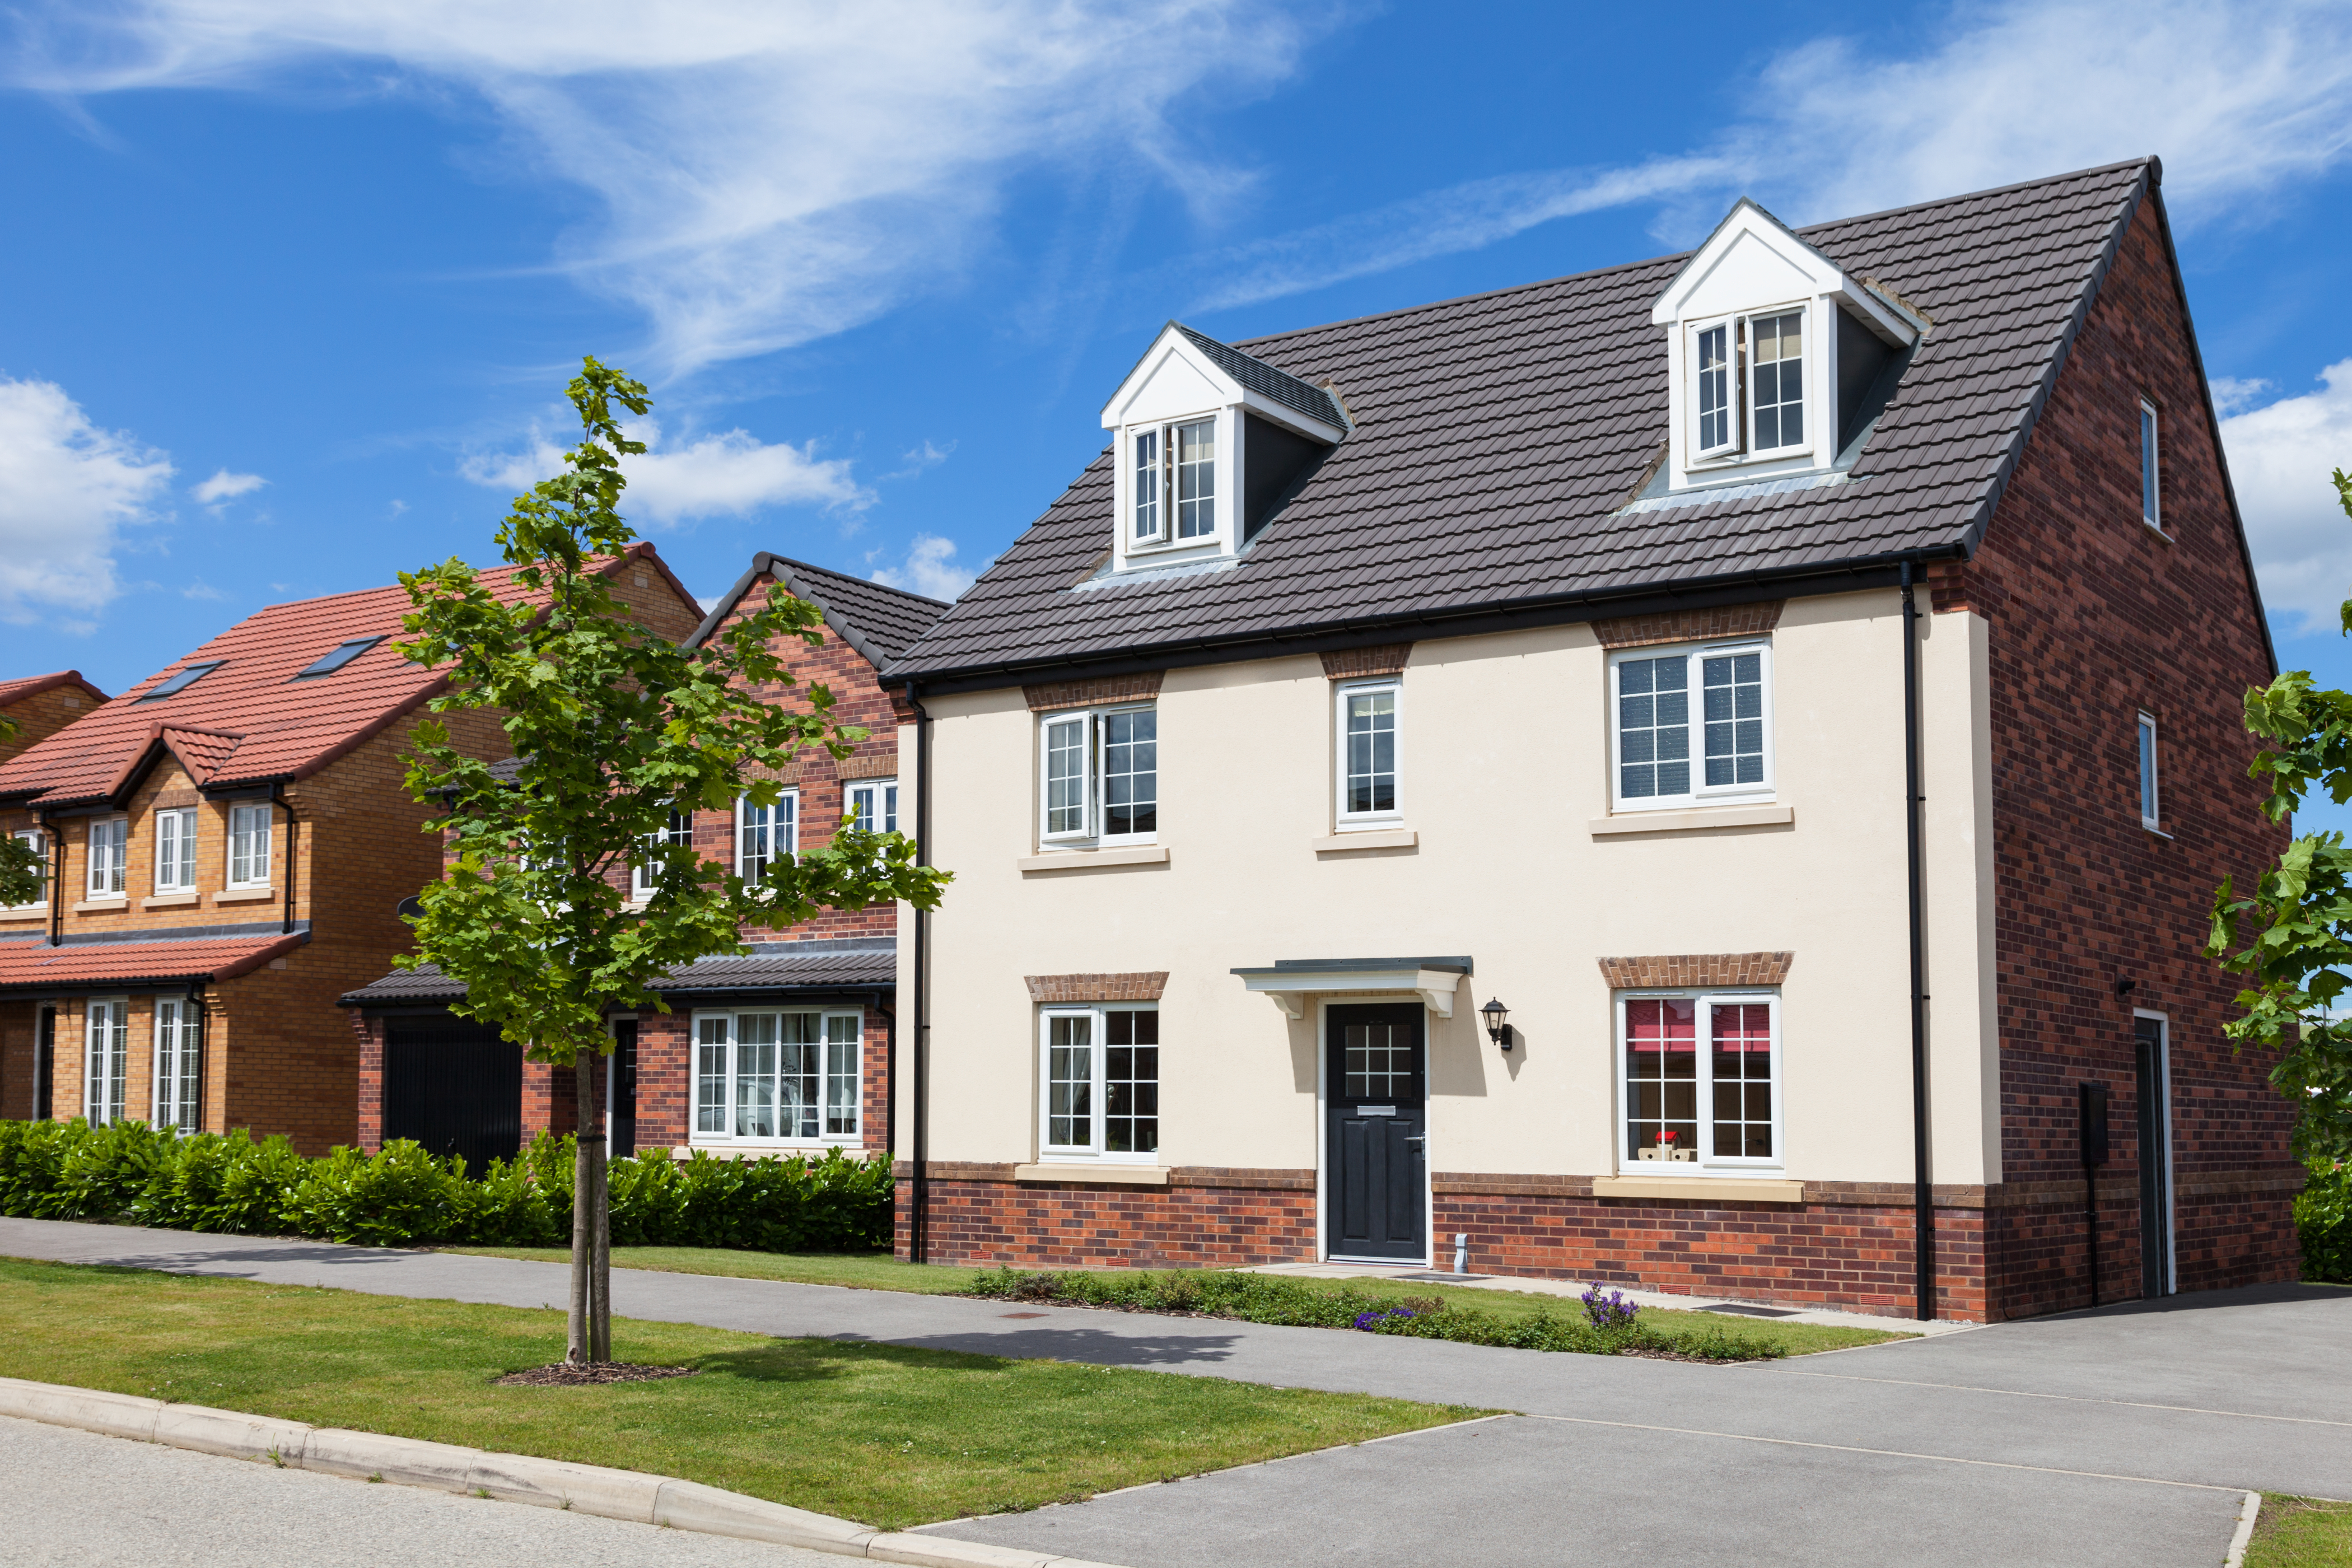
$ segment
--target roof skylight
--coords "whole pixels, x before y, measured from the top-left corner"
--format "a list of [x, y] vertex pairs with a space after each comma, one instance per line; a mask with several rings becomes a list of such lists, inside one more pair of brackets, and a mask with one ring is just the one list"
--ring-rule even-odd
[[138, 699], [141, 702], [155, 700], [170, 697], [183, 690], [226, 662], [216, 660], [188, 665]]
[[385, 639], [381, 636], [343, 642], [294, 677], [298, 679], [322, 677], [333, 673]]

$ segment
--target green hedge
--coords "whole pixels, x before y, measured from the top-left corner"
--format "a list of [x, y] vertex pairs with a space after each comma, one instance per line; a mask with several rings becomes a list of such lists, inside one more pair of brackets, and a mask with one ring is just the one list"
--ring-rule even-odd
[[2337, 1162], [2312, 1161], [2308, 1184], [2294, 1203], [2294, 1210], [2302, 1252], [2302, 1277], [2307, 1280], [2352, 1284], [2352, 1161]]
[[[571, 1237], [573, 1140], [541, 1135], [512, 1162], [494, 1161], [480, 1177], [468, 1176], [463, 1159], [436, 1159], [413, 1142], [393, 1141], [373, 1157], [340, 1146], [321, 1159], [304, 1159], [280, 1136], [256, 1142], [247, 1133], [183, 1135], [129, 1121], [96, 1129], [79, 1119], [68, 1122], [0, 1121], [0, 1216], [110, 1222], [205, 1232], [301, 1236], [363, 1245], [563, 1246]], [[835, 1149], [820, 1158], [720, 1159], [697, 1152], [683, 1161], [657, 1152], [614, 1162], [610, 1169], [612, 1240], [615, 1246], [674, 1245], [781, 1252], [869, 1250], [891, 1244], [893, 1189], [887, 1155], [856, 1160]]]

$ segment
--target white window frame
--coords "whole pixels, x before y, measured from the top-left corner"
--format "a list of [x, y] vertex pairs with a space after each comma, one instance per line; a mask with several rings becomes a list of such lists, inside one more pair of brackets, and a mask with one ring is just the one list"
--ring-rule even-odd
[[[668, 825], [656, 832], [643, 836], [641, 841], [649, 850], [667, 849], [673, 854], [682, 850], [688, 858], [693, 857], [693, 816], [691, 812], [672, 809]], [[668, 863], [669, 855], [656, 856], [649, 853], [645, 862], [631, 866], [631, 892], [633, 901], [640, 902], [651, 897]]]
[[[227, 846], [223, 866], [224, 886], [232, 889], [270, 887], [274, 859], [274, 808], [268, 802], [234, 805], [230, 807]], [[246, 868], [243, 877], [237, 873], [241, 860]], [[240, 852], [239, 842], [245, 840], [245, 848]]]
[[128, 817], [116, 816], [92, 819], [89, 826], [86, 879], [89, 898], [94, 900], [127, 899]]
[[[1128, 427], [1122, 434], [1122, 449], [1127, 482], [1123, 512], [1129, 529], [1128, 544], [1130, 549], [1167, 543], [1170, 535], [1166, 487], [1164, 482], [1167, 428], [1158, 424]], [[1139, 456], [1144, 442], [1151, 442], [1152, 456], [1148, 464]], [[1150, 507], [1150, 525], [1148, 530], [1140, 526], [1147, 500]]]
[[[895, 777], [852, 780], [845, 785], [841, 817], [845, 826], [855, 816], [862, 830], [878, 833], [898, 832], [898, 782]], [[862, 795], [870, 798], [874, 805], [871, 811], [866, 810], [859, 798]]]
[[124, 1118], [127, 1086], [128, 997], [91, 997], [85, 1002], [85, 1035], [82, 1101], [84, 1118], [93, 1126], [110, 1125]]
[[[1748, 310], [1740, 317], [1738, 356], [1743, 454], [1751, 459], [1767, 460], [1802, 454], [1817, 447], [1818, 398], [1814, 395], [1817, 361], [1814, 350], [1821, 327], [1811, 301], [1797, 301]], [[1755, 362], [1753, 323], [1759, 319], [1775, 319], [1793, 313], [1801, 316], [1801, 350], [1798, 359], [1802, 392], [1798, 401], [1807, 436], [1797, 441], [1765, 448], [1756, 442]]]
[[[1160, 739], [1156, 726], [1157, 703], [1149, 700], [1045, 712], [1039, 717], [1036, 831], [1041, 847], [1061, 848], [1144, 847], [1156, 844], [1163, 793], [1160, 786], [1165, 770], [1159, 765]], [[1110, 832], [1104, 784], [1107, 721], [1118, 715], [1146, 712], [1154, 714], [1153, 828], [1145, 831]], [[1055, 744], [1057, 733], [1075, 727], [1078, 732], [1082, 772], [1080, 821], [1076, 827], [1055, 828], [1052, 791]]]
[[46, 908], [53, 868], [50, 864], [50, 849], [45, 830], [37, 828], [12, 830], [11, 837], [32, 846], [41, 863], [40, 891], [30, 902], [7, 907], [20, 910]]
[[[1736, 314], [1706, 318], [1685, 323], [1685, 383], [1688, 404], [1690, 463], [1726, 461], [1745, 457], [1747, 433], [1742, 321]], [[1711, 446], [1705, 444], [1702, 435], [1701, 337], [1718, 330], [1725, 331], [1727, 350], [1726, 384], [1727, 439]]]
[[[1086, 1163], [1157, 1166], [1162, 1163], [1165, 1131], [1156, 1125], [1165, 1119], [1157, 1091], [1165, 1084], [1164, 1058], [1153, 1080], [1155, 1088], [1155, 1148], [1150, 1152], [1108, 1150], [1108, 1026], [1110, 1014], [1160, 1013], [1158, 1002], [1045, 1006], [1039, 1010], [1037, 1042], [1037, 1145], [1040, 1163]], [[1085, 1143], [1056, 1144], [1051, 1142], [1053, 1074], [1051, 1062], [1053, 1021], [1056, 1019], [1088, 1019], [1091, 1058], [1089, 1063], [1090, 1136]], [[1156, 1051], [1164, 1050], [1164, 1038], [1150, 1047]]]
[[[1121, 427], [1114, 486], [1118, 521], [1119, 557], [1124, 558], [1225, 548], [1236, 524], [1240, 448], [1234, 434], [1239, 426], [1236, 410], [1213, 407]], [[1209, 525], [1205, 531], [1185, 536], [1180, 530], [1179, 468], [1181, 430], [1204, 423], [1210, 426], [1211, 468]], [[1139, 500], [1146, 483], [1158, 489], [1153, 531], [1148, 534], [1136, 531]], [[1156, 458], [1148, 473], [1136, 459], [1137, 442], [1145, 436], [1155, 437]]]
[[195, 1132], [201, 1124], [202, 1108], [198, 1097], [201, 1082], [200, 1044], [196, 1005], [185, 997], [158, 996], [153, 1003], [153, 1075], [150, 1124], [157, 1128], [174, 1128], [183, 1132]]
[[[731, 862], [735, 874], [751, 886], [760, 886], [765, 876], [764, 868], [781, 858], [796, 857], [799, 795], [797, 788], [783, 791], [772, 806], [755, 806], [744, 796], [738, 796], [732, 819], [733, 848]], [[746, 868], [752, 858], [749, 846], [755, 828], [764, 830], [767, 840], [765, 862], [759, 871], [747, 873]], [[762, 820], [752, 814], [765, 814]]]
[[[1789, 1164], [1785, 1131], [1786, 1042], [1780, 992], [1767, 988], [1686, 989], [1631, 989], [1612, 995], [1615, 1119], [1613, 1138], [1620, 1173], [1661, 1176], [1740, 1176], [1785, 1170]], [[1630, 1130], [1632, 1093], [1626, 1068], [1629, 1034], [1627, 1003], [1656, 1000], [1689, 1000], [1695, 1004], [1698, 1024], [1695, 1088], [1698, 1148], [1693, 1160], [1642, 1161], [1631, 1144]], [[1717, 1005], [1769, 1005], [1771, 1038], [1770, 1078], [1772, 1157], [1724, 1156], [1712, 1153], [1714, 1120], [1712, 1087], [1711, 1008]]]
[[2143, 396], [2139, 401], [2140, 455], [2140, 482], [2143, 522], [2161, 534], [2164, 531], [2161, 511], [2161, 477], [2160, 414], [2156, 404]]
[[157, 894], [190, 892], [197, 888], [196, 855], [198, 811], [194, 806], [159, 810], [154, 814], [155, 845], [152, 891]]
[[[855, 1007], [788, 1006], [694, 1010], [690, 1021], [691, 1144], [738, 1149], [862, 1147], [866, 1081], [863, 1010]], [[740, 1134], [736, 1130], [742, 1112], [741, 1022], [746, 1017], [775, 1018], [776, 1079], [781, 1086], [783, 1019], [787, 1015], [818, 1018], [817, 1133]], [[711, 1100], [709, 1067], [714, 1059], [719, 1067], [719, 1100]], [[846, 1118], [835, 1117], [837, 1092], [846, 1084]], [[847, 1047], [848, 1071], [840, 1071], [835, 1046]], [[835, 1021], [846, 1021], [847, 1040], [835, 1039]], [[770, 1105], [781, 1119], [782, 1101], [780, 1087]]]
[[[1746, 637], [1710, 642], [1636, 647], [1612, 651], [1606, 667], [1609, 773], [1608, 792], [1612, 812], [1620, 814], [1688, 809], [1715, 805], [1765, 803], [1775, 799], [1777, 788], [1773, 651], [1770, 638]], [[1689, 677], [1690, 790], [1675, 795], [1629, 796], [1623, 795], [1622, 715], [1620, 671], [1627, 662], [1680, 656], [1685, 659]], [[1704, 658], [1759, 652], [1763, 735], [1761, 783], [1708, 786], [1705, 782]]]
[[[1401, 677], [1391, 676], [1335, 683], [1334, 700], [1336, 737], [1334, 811], [1337, 827], [1341, 831], [1379, 828], [1403, 821], [1402, 758], [1403, 719]], [[1350, 752], [1349, 709], [1352, 698], [1385, 693], [1391, 698], [1391, 773], [1394, 781], [1393, 804], [1389, 809], [1358, 812], [1349, 810]]]
[[2147, 829], [2161, 831], [2161, 816], [2159, 732], [2156, 718], [2145, 710], [2137, 712], [2136, 727], [2137, 755], [2139, 772], [2138, 802], [2141, 825]]

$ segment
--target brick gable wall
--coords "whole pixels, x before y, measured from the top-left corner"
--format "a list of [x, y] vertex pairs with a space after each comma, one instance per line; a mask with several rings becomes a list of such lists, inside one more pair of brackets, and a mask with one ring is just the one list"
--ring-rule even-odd
[[[2088, 1299], [2074, 1085], [2090, 1076], [2112, 1086], [2116, 1178], [2137, 1169], [2133, 1006], [2169, 1013], [2179, 1207], [2178, 1281], [2184, 1289], [2294, 1278], [2296, 1255], [2284, 1205], [2295, 1178], [2285, 1150], [2291, 1110], [2265, 1084], [2266, 1057], [2233, 1054], [2221, 1034], [2237, 985], [2200, 955], [2212, 890], [2225, 874], [2246, 880], [2276, 858], [2287, 834], [2262, 821], [2246, 769], [2255, 749], [2242, 727], [2242, 692], [2269, 679], [2253, 601], [2196, 374], [2189, 326], [2152, 203], [2137, 216], [1974, 560], [1931, 574], [1936, 611], [1974, 610], [1990, 624], [2002, 1183], [2031, 1201], [1994, 1209], [1987, 1245], [2000, 1317], [2079, 1306]], [[2137, 1191], [2119, 1179], [2103, 1203], [2103, 1289], [2112, 1296], [2138, 1290]], [[2159, 407], [2163, 538], [2140, 521], [2138, 417], [2143, 395]], [[2139, 826], [2136, 721], [2143, 710], [2158, 720], [2164, 838]]]
[[69, 682], [31, 694], [1, 709], [0, 712], [19, 725], [16, 734], [0, 742], [0, 763], [5, 762], [91, 712], [99, 700], [79, 686]]

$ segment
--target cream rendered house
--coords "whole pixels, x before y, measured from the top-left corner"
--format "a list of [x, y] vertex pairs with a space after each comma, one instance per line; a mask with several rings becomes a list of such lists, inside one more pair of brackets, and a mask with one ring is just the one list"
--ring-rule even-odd
[[903, 1248], [932, 1261], [1211, 1266], [1318, 1258], [1446, 1268], [1589, 1277], [1720, 1297], [1980, 1318], [2042, 1311], [2087, 1300], [2095, 1247], [2075, 1109], [2082, 1082], [2109, 1089], [2117, 1159], [2097, 1173], [2095, 1243], [2105, 1297], [2293, 1276], [2285, 1109], [2219, 1035], [2232, 989], [2196, 952], [2211, 886], [2277, 852], [2247, 784], [2237, 698], [2273, 666], [2150, 160], [1796, 232], [1743, 201], [1697, 252], [1230, 346], [1171, 322], [1105, 404], [1108, 447], [887, 677], [914, 700], [925, 852], [958, 878], [940, 912], [906, 921], [900, 1007], [926, 1048], [899, 1091]]

